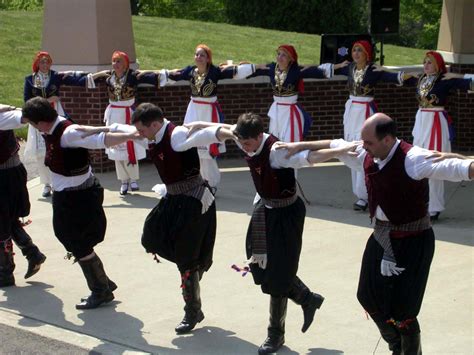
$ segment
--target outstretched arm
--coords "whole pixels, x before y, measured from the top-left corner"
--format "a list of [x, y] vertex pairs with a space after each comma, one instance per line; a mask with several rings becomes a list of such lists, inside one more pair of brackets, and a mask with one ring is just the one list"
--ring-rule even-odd
[[[447, 152], [438, 152], [436, 151], [426, 157], [427, 158], [425, 159], [432, 160], [433, 163], [437, 163], [447, 159], [451, 159], [454, 158], [464, 160], [470, 159], [469, 158], [463, 155], [457, 153]], [[469, 169], [468, 176], [469, 174], [469, 179], [473, 180], [474, 178], [474, 161], [472, 161], [469, 167]]]
[[280, 141], [276, 143], [276, 150], [282, 149], [286, 149], [287, 153], [286, 157], [288, 158], [293, 155], [301, 151], [306, 150], [316, 151], [317, 150], [330, 148], [331, 140], [321, 140], [317, 141], [309, 141], [297, 142], [289, 143]]
[[335, 148], [325, 148], [317, 150], [314, 150], [310, 152], [307, 159], [309, 163], [314, 164], [327, 161], [331, 159], [336, 158], [342, 154], [347, 154], [347, 155], [356, 157], [359, 155], [355, 151], [359, 145], [357, 142], [353, 142], [346, 146]]
[[105, 136], [104, 143], [107, 148], [113, 146], [123, 143], [127, 142], [129, 140], [142, 139], [139, 134], [138, 132], [131, 133], [113, 132], [107, 132], [109, 133], [105, 133]]

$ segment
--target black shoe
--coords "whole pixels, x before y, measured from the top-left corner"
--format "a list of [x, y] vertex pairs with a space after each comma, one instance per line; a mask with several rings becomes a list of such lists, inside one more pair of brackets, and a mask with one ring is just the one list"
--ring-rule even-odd
[[368, 204], [366, 200], [360, 199], [353, 204], [353, 209], [356, 211], [366, 211]]
[[197, 323], [199, 323], [205, 318], [203, 313], [200, 309], [197, 314], [194, 316], [187, 314], [186, 313], [183, 319], [175, 328], [176, 333], [179, 334], [184, 334], [190, 332], [195, 327]]
[[40, 270], [41, 266], [45, 261], [46, 260], [46, 256], [42, 253], [38, 251], [35, 255], [30, 258], [28, 258], [28, 268], [26, 273], [24, 276], [25, 280], [29, 278], [35, 274]]
[[432, 215], [430, 215], [430, 219], [433, 223], [433, 221], [437, 221], [440, 215], [440, 212], [436, 212]]
[[[111, 292], [115, 291], [118, 287], [112, 280], [108, 279], [108, 283], [109, 289]], [[81, 302], [88, 301], [86, 300], [90, 297], [88, 296], [81, 298]]]
[[304, 334], [307, 330], [313, 322], [316, 310], [320, 308], [324, 300], [324, 297], [316, 293], [311, 293], [310, 297], [311, 297], [309, 301], [305, 302], [302, 306], [304, 318], [304, 323], [301, 330]]
[[280, 349], [284, 344], [285, 340], [284, 335], [280, 335], [282, 336], [271, 336], [267, 337], [263, 344], [259, 347], [258, 352], [258, 354], [269, 354], [274, 353]]
[[111, 302], [114, 298], [114, 296], [112, 292], [109, 291], [102, 294], [92, 293], [90, 296], [85, 299], [81, 299], [81, 302], [78, 304], [76, 304], [76, 309], [80, 310], [87, 309], [92, 309], [96, 308], [105, 303], [107, 303]]

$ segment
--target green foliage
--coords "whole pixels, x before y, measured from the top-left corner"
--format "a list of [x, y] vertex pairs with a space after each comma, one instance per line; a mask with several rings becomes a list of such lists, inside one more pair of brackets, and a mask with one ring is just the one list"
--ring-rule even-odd
[[0, 10], [26, 10], [30, 11], [37, 10], [41, 10], [43, 6], [43, 0], [0, 0]]
[[222, 0], [208, 0], [204, 1], [200, 0], [131, 0], [132, 6], [132, 13], [139, 15], [173, 18], [189, 19], [214, 22], [226, 22], [224, 7], [224, 4]]
[[227, 17], [230, 23], [251, 26], [307, 33], [314, 33], [318, 34], [327, 33], [357, 33], [366, 30], [366, 23], [367, 12], [365, 4], [366, 0], [355, 0], [351, 1], [343, 0], [296, 0], [274, 1], [248, 0], [223, 0], [225, 7]]
[[399, 38], [392, 41], [392, 43], [412, 47], [430, 49], [435, 49], [437, 45], [442, 5], [443, 0], [401, 0], [400, 7], [400, 31]]

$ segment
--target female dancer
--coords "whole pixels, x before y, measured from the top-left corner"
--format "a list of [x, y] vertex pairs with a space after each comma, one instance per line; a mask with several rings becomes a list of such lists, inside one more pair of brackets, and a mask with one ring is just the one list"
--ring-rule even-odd
[[[39, 96], [47, 99], [60, 116], [67, 116], [59, 99], [59, 90], [62, 85], [84, 86], [86, 81], [85, 73], [79, 72], [57, 72], [51, 69], [52, 59], [49, 53], [44, 51], [40, 51], [35, 56], [32, 66], [33, 73], [25, 78], [24, 89], [24, 100], [25, 102], [34, 97]], [[46, 149], [43, 137], [40, 132], [29, 124], [27, 144], [25, 150], [25, 157], [32, 157], [36, 160], [40, 177], [40, 181], [44, 186], [42, 197], [48, 197], [51, 195], [51, 175], [50, 171], [44, 164], [45, 153]]]
[[[129, 68], [129, 58], [126, 53], [119, 51], [115, 51], [112, 55], [112, 70], [106, 70], [89, 75], [88, 85], [92, 88], [96, 86], [94, 82], [97, 78], [105, 77], [108, 91], [109, 103], [104, 115], [104, 120], [107, 126], [114, 123], [125, 124], [130, 124], [132, 113], [134, 109], [136, 92], [138, 84], [144, 83], [151, 84], [158, 87], [165, 83], [167, 77], [154, 72], [145, 73], [141, 73]], [[117, 177], [121, 182], [120, 195], [127, 195], [129, 188], [134, 191], [140, 190], [137, 181], [139, 178], [139, 173], [138, 160], [145, 158], [146, 155], [145, 148], [131, 141], [119, 145], [107, 148], [106, 151], [108, 158], [115, 161]]]
[[[184, 120], [184, 124], [197, 121], [216, 122], [223, 122], [224, 117], [217, 100], [217, 85], [219, 80], [224, 79], [243, 79], [252, 74], [255, 69], [252, 64], [232, 65], [221, 68], [214, 65], [212, 61], [212, 51], [206, 44], [200, 44], [196, 47], [194, 56], [195, 64], [188, 66], [183, 69], [168, 72], [168, 78], [173, 81], [186, 80], [190, 82], [191, 90], [191, 99], [188, 105]], [[215, 144], [205, 147], [199, 147], [198, 151], [200, 160], [201, 174], [205, 180], [207, 180], [214, 193], [220, 181], [220, 172], [215, 158], [221, 153], [225, 152], [225, 145], [223, 144]]]
[[[452, 129], [451, 120], [444, 108], [450, 91], [454, 89], [463, 91], [474, 90], [473, 75], [468, 74], [464, 75], [452, 73], [447, 73], [446, 66], [443, 57], [437, 51], [428, 51], [425, 56], [423, 63], [424, 73], [418, 77], [413, 75], [407, 75], [404, 81], [404, 85], [412, 85], [417, 87], [416, 94], [419, 105], [412, 134], [414, 138], [413, 144], [427, 149], [447, 152], [451, 152]], [[429, 212], [432, 220], [437, 220], [441, 212], [445, 209], [444, 192], [444, 182], [429, 179], [429, 186], [430, 193], [429, 200]]]
[[299, 66], [298, 61], [298, 54], [293, 46], [285, 44], [278, 47], [277, 52], [276, 62], [264, 65], [257, 65], [255, 72], [251, 77], [260, 76], [268, 76], [272, 85], [274, 100], [268, 112], [270, 120], [269, 127], [269, 132], [277, 137], [282, 141], [289, 142], [296, 142], [301, 141], [308, 130], [311, 123], [311, 118], [309, 114], [305, 112], [298, 102], [298, 93], [302, 93], [304, 89], [303, 78], [332, 78], [334, 69], [348, 64], [342, 63], [335, 66], [332, 64], [323, 64], [319, 66]]
[[[344, 139], [348, 141], [355, 141], [360, 140], [361, 129], [365, 120], [377, 111], [377, 109], [374, 99], [374, 91], [375, 85], [379, 82], [383, 82], [394, 83], [400, 85], [402, 84], [402, 73], [392, 73], [381, 70], [373, 63], [373, 53], [372, 46], [368, 41], [363, 40], [354, 42], [352, 47], [351, 54], [353, 60], [349, 65], [337, 70], [335, 74], [340, 75], [344, 75], [348, 77], [349, 98], [345, 105], [345, 110], [343, 118], [344, 130]], [[358, 210], [365, 211], [367, 207], [367, 201], [368, 197], [363, 173], [351, 169], [353, 193], [357, 196], [358, 200], [353, 205], [354, 210]]]

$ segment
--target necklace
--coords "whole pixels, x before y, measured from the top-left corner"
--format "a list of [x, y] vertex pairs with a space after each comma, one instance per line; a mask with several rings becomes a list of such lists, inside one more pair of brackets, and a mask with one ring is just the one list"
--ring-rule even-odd
[[275, 83], [276, 88], [277, 86], [278, 91], [282, 91], [281, 90], [286, 79], [288, 74], [287, 70], [281, 70], [277, 64], [275, 68], [275, 77], [274, 75]]
[[194, 85], [196, 88], [198, 93], [199, 92], [200, 92], [203, 85], [206, 79], [208, 71], [207, 73], [207, 71], [201, 74], [199, 72], [197, 66], [194, 70], [193, 75], [194, 81]]

